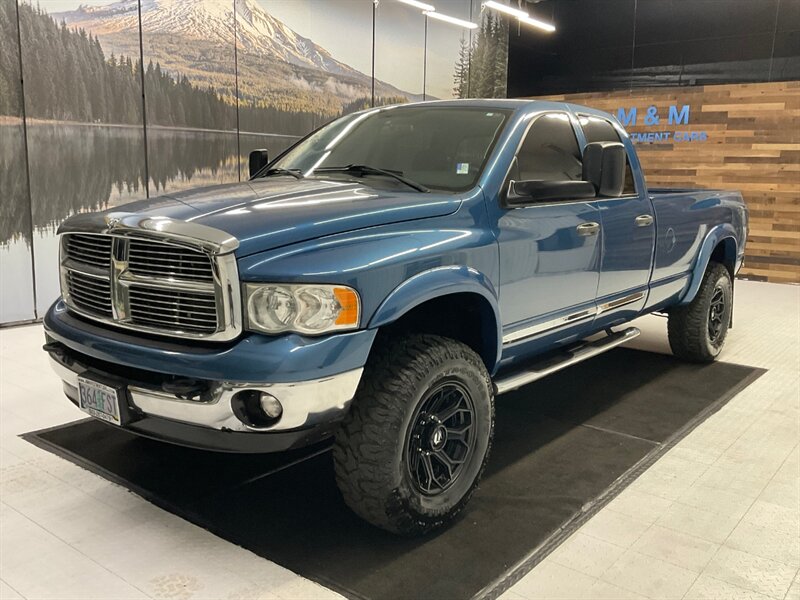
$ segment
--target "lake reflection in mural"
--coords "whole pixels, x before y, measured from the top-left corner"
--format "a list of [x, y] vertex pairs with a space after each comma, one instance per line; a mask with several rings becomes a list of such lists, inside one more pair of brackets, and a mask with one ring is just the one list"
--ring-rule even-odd
[[22, 120], [0, 117], [0, 322], [10, 322], [28, 320], [34, 318], [34, 291], [32, 277], [30, 242], [27, 237], [30, 233], [30, 208], [27, 184], [27, 172], [25, 158]]

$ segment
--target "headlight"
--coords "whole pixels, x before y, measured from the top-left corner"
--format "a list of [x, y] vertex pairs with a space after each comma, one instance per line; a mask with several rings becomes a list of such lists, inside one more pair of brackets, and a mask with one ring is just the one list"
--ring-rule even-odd
[[311, 335], [358, 328], [360, 314], [360, 300], [356, 291], [349, 287], [329, 285], [245, 284], [245, 292], [247, 311], [248, 329], [273, 334], [291, 331]]

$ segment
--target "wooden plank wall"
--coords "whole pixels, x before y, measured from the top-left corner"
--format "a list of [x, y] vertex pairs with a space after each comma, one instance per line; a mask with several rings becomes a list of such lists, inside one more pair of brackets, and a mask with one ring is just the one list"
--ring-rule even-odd
[[[637, 124], [626, 126], [628, 132], [707, 132], [707, 141], [674, 141], [674, 133], [668, 141], [636, 143], [649, 186], [723, 188], [740, 190], [748, 204], [751, 218], [745, 266], [740, 274], [744, 278], [800, 284], [800, 81], [788, 82], [638, 89], [630, 91], [559, 95], [545, 98], [585, 104], [616, 115], [619, 108], [637, 107]], [[690, 106], [689, 124], [668, 124], [669, 106]], [[650, 106], [658, 108], [659, 124], [645, 125], [644, 118]]]

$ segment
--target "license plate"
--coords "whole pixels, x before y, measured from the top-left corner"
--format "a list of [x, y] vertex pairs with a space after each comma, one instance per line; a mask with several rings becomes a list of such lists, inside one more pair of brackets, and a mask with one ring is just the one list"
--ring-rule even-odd
[[80, 408], [92, 416], [117, 425], [121, 425], [119, 396], [118, 389], [81, 376], [78, 379], [79, 388]]

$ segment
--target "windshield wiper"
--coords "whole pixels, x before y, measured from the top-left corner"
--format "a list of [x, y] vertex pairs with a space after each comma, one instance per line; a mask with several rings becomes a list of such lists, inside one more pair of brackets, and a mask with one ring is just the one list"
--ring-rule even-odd
[[371, 174], [387, 176], [392, 178], [420, 192], [429, 192], [429, 189], [423, 185], [407, 178], [402, 175], [402, 171], [396, 171], [377, 168], [368, 165], [356, 164], [350, 164], [350, 165], [338, 167], [325, 167], [317, 168], [313, 173], [328, 172], [341, 172], [361, 176]]
[[294, 177], [297, 179], [301, 179], [305, 178], [300, 169], [271, 168], [258, 176], [260, 177], [267, 177], [271, 175], [289, 175]]

